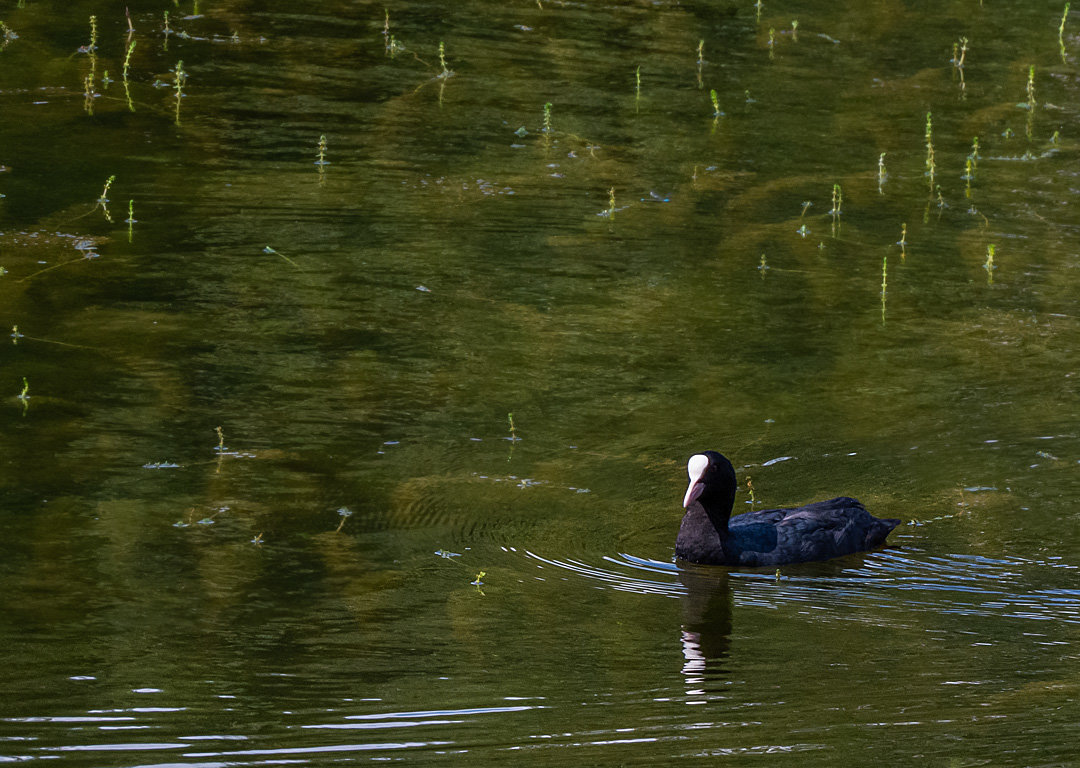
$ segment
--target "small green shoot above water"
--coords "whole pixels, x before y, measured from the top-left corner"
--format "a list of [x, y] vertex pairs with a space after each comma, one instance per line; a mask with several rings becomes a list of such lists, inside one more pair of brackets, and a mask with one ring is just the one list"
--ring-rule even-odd
[[902, 226], [901, 239], [897, 243], [901, 248], [901, 257], [902, 261], [906, 261], [906, 244], [907, 224], [903, 222]]
[[136, 47], [136, 41], [132, 40], [128, 45], [122, 68], [122, 80], [126, 83], [128, 79], [130, 63], [134, 51]]
[[99, 208], [102, 210], [103, 214], [108, 222], [112, 223], [112, 218], [108, 208], [108, 204], [109, 200], [108, 195], [110, 188], [116, 179], [116, 175], [110, 175], [107, 179], [100, 195], [95, 204], [95, 210]]
[[767, 46], [770, 60], [775, 58], [776, 31], [775, 28], [770, 28]]
[[181, 101], [185, 95], [183, 91], [188, 75], [184, 69], [182, 60], [179, 59], [174, 69], [174, 80], [173, 84], [175, 100], [175, 124], [180, 125], [180, 111]]
[[347, 519], [352, 516], [353, 511], [346, 507], [342, 507], [337, 510], [337, 512], [340, 518], [339, 524], [333, 533], [340, 533]]
[[879, 194], [883, 194], [883, 186], [887, 176], [885, 164], [885, 159], [886, 153], [882, 152], [879, 157], [878, 164], [878, 184]]
[[441, 71], [438, 77], [443, 78], [450, 78], [454, 73], [453, 71], [448, 69], [446, 60], [444, 43], [440, 40], [438, 52], [441, 69]]
[[882, 279], [880, 292], [881, 302], [881, 316], [882, 324], [884, 324], [886, 319], [886, 307], [887, 285], [887, 255], [883, 256], [882, 271]]
[[958, 77], [962, 98], [966, 98], [966, 86], [964, 70], [964, 63], [968, 46], [968, 39], [965, 37], [961, 37], [958, 43], [954, 43], [953, 50], [953, 57], [952, 62], [954, 66], [954, 74]]
[[841, 215], [842, 196], [842, 192], [840, 184], [834, 183], [832, 190], [832, 208], [828, 213], [834, 217]]
[[125, 221], [128, 225], [128, 240], [130, 244], [133, 239], [133, 224], [137, 221], [134, 217], [133, 208], [133, 199], [129, 199], [128, 212], [128, 217]]
[[90, 28], [90, 42], [83, 50], [93, 57], [97, 49], [97, 20], [95, 15], [91, 15], [89, 18]]
[[936, 166], [933, 139], [932, 116], [931, 112], [927, 112], [925, 129], [926, 159], [925, 164], [926, 170], [925, 174], [929, 180], [929, 187], [932, 195], [935, 187], [935, 182]]
[[134, 104], [131, 97], [128, 78], [131, 59], [136, 46], [136, 40], [131, 40], [128, 46], [124, 60], [122, 72], [122, 80], [124, 87], [126, 101], [130, 111], [135, 112]]
[[832, 209], [828, 212], [831, 216], [831, 233], [834, 238], [837, 236], [838, 226], [838, 220], [841, 213], [842, 199], [842, 194], [841, 187], [838, 183], [834, 183], [832, 191]]
[[84, 110], [89, 116], [93, 116], [93, 102], [96, 95], [94, 88], [94, 76], [88, 73], [84, 78]]
[[2, 21], [0, 21], [0, 51], [3, 51], [10, 43], [18, 38], [18, 34], [6, 24]]
[[609, 188], [609, 206], [607, 212], [607, 214], [609, 221], [613, 221], [616, 213], [616, 207], [614, 187]]
[[20, 402], [22, 406], [22, 414], [25, 418], [28, 408], [28, 402], [30, 397], [29, 392], [29, 385], [26, 377], [23, 377], [23, 384], [22, 389], [17, 396], [17, 398]]
[[320, 184], [325, 182], [325, 166], [330, 163], [326, 160], [327, 141], [326, 134], [321, 134], [317, 144], [317, 157], [315, 164], [318, 168]]
[[988, 276], [987, 281], [988, 285], [993, 284], [993, 270], [995, 269], [994, 260], [996, 248], [995, 244], [989, 244], [987, 247], [987, 253], [986, 260], [984, 264], [984, 268]]
[[1059, 46], [1061, 58], [1063, 63], [1066, 63], [1067, 59], [1064, 41], [1064, 30], [1070, 8], [1070, 4], [1066, 2], [1064, 8], [1059, 27]]
[[510, 443], [510, 450], [507, 457], [507, 462], [511, 461], [516, 443], [520, 439], [516, 435], [516, 430], [513, 418], [513, 414], [511, 411], [507, 416], [510, 431], [510, 435], [507, 439]]
[[704, 60], [703, 55], [704, 43], [704, 39], [700, 39], [697, 49], [697, 84], [699, 89], [703, 88], [703, 68]]

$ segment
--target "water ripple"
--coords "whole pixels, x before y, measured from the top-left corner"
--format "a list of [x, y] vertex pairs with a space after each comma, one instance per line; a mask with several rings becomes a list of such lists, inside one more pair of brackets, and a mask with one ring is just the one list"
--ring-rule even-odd
[[550, 557], [525, 549], [523, 557], [562, 570], [587, 582], [596, 582], [598, 587], [633, 593], [679, 598], [691, 593], [684, 577], [728, 579], [735, 605], [773, 608], [800, 603], [827, 609], [868, 606], [904, 611], [957, 613], [963, 615], [1058, 621], [1080, 624], [1080, 590], [1046, 583], [1062, 570], [1074, 570], [1079, 567], [1055, 557], [1042, 560], [1014, 557], [995, 558], [967, 555], [926, 555], [885, 550], [837, 562], [800, 564], [768, 572], [677, 565], [623, 553], [602, 557], [602, 564], [592, 564], [581, 559]]

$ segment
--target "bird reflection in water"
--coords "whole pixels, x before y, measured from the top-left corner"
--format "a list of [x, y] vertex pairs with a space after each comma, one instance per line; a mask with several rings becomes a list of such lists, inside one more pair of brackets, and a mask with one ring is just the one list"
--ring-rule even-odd
[[687, 695], [708, 697], [710, 690], [714, 691], [726, 685], [726, 661], [729, 655], [731, 642], [733, 597], [728, 571], [720, 569], [681, 564], [677, 575], [687, 591], [682, 600], [682, 617], [681, 639], [684, 661], [682, 672], [686, 679]]

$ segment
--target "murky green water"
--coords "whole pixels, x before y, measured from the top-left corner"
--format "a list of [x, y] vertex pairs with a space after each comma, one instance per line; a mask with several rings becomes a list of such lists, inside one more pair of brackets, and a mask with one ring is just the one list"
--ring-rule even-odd
[[[1080, 739], [1080, 557], [1078, 393], [1078, 18], [1054, 3], [764, 3], [664, 2], [199, 2], [131, 2], [132, 36], [120, 3], [0, 3], [7, 34], [0, 58], [0, 324], [0, 350], [0, 646], [0, 760], [94, 766], [312, 764], [398, 760], [419, 764], [625, 765], [666, 763], [1046, 766], [1073, 764]], [[880, 516], [904, 518], [887, 551], [774, 573], [678, 569], [672, 562], [687, 455], [708, 447], [730, 454], [758, 507], [855, 494]]]

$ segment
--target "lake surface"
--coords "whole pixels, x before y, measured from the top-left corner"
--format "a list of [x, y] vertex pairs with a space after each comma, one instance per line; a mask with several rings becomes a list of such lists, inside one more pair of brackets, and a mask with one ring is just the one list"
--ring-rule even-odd
[[[115, 3], [0, 3], [0, 421], [0, 761], [126, 767], [368, 763], [596, 766], [639, 764], [1053, 766], [1076, 764], [1080, 739], [1080, 361], [1080, 135], [1080, 18], [1059, 3], [931, 2], [503, 2], [145, 2]], [[792, 505], [840, 494], [857, 496], [878, 516], [903, 518], [888, 549], [822, 564], [732, 572], [673, 563], [687, 456], [710, 447], [731, 456], [740, 480], [737, 510]]]

